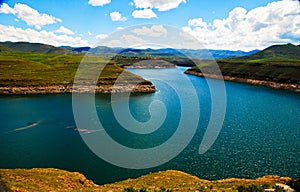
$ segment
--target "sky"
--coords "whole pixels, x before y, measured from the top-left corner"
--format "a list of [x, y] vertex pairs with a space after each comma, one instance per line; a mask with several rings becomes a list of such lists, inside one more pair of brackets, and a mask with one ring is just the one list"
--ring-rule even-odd
[[287, 43], [300, 44], [300, 4], [299, 0], [218, 0], [211, 1], [205, 0], [37, 0], [0, 0], [1, 5], [0, 10], [0, 41], [22, 41], [35, 42], [49, 44], [56, 46], [71, 46], [75, 47], [84, 46], [94, 46], [100, 41], [108, 37], [112, 34], [117, 31], [126, 29], [131, 26], [147, 24], [153, 24], [154, 27], [141, 28], [151, 33], [154, 30], [163, 30], [164, 25], [172, 26], [193, 36], [207, 48], [212, 49], [241, 50], [247, 51], [257, 49], [262, 49], [274, 44], [283, 44]]

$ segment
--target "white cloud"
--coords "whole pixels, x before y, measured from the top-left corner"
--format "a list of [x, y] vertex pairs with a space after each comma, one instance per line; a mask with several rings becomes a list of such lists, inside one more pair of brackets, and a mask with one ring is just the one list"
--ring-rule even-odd
[[135, 3], [136, 8], [141, 8], [146, 9], [151, 8], [149, 9], [155, 8], [159, 10], [160, 11], [167, 11], [171, 9], [177, 8], [181, 3], [186, 3], [186, 0], [134, 0], [134, 5]]
[[166, 29], [161, 25], [152, 25], [152, 26], [148, 28], [148, 27], [136, 28], [132, 30], [132, 32], [138, 35], [150, 36], [151, 37], [159, 37], [166, 36], [168, 32], [167, 33], [167, 29]]
[[151, 10], [153, 9], [144, 9], [142, 10], [137, 10], [133, 11], [132, 16], [135, 18], [141, 18], [146, 19], [157, 18], [157, 15]]
[[123, 30], [125, 28], [123, 27], [118, 27], [115, 29], [119, 30]]
[[120, 39], [123, 45], [123, 48], [125, 44], [127, 47], [131, 47], [135, 45], [142, 44], [146, 42], [145, 40], [136, 36], [132, 35], [123, 35]]
[[94, 34], [89, 31], [86, 33], [90, 36], [91, 36], [93, 35]]
[[3, 3], [0, 8], [0, 13], [7, 14], [14, 14], [17, 12], [7, 4], [5, 3]]
[[88, 42], [79, 37], [74, 37], [67, 35], [57, 35], [53, 32], [49, 32], [44, 30], [40, 31], [28, 28], [27, 29], [17, 28], [13, 27], [15, 26], [9, 26], [1, 25], [0, 23], [0, 41], [11, 41], [15, 42], [20, 41], [26, 41], [31, 42], [48, 44], [56, 46], [66, 45], [69, 46], [89, 46]]
[[123, 35], [116, 39], [113, 38], [113, 39], [109, 37], [102, 40], [104, 41], [101, 42], [101, 46], [116, 47], [121, 47], [126, 48], [139, 46], [140, 45], [146, 43], [146, 40], [145, 40], [134, 35], [128, 34], [123, 34]]
[[59, 29], [58, 28], [55, 32], [69, 35], [73, 35], [74, 33], [74, 32], [67, 28], [63, 26], [60, 26]]
[[17, 16], [20, 19], [26, 22], [26, 24], [30, 26], [34, 26], [37, 29], [41, 29], [42, 26], [49, 24], [53, 24], [58, 22], [62, 22], [62, 20], [53, 16], [46, 14], [42, 14], [40, 13], [36, 10], [32, 8], [25, 4], [18, 3], [14, 5], [14, 8], [8, 7], [10, 6], [4, 3], [3, 3], [0, 9], [0, 13], [9, 14], [13, 14]]
[[110, 0], [89, 0], [88, 3], [89, 4], [93, 6], [103, 6], [110, 3], [112, 1]]
[[101, 40], [107, 38], [109, 36], [106, 34], [98, 34], [96, 37], [96, 39], [100, 39]]
[[299, 44], [300, 36], [299, 28], [300, 26], [300, 4], [298, 1], [288, 0], [283, 0], [270, 3], [265, 6], [255, 8], [247, 12], [246, 9], [239, 7], [233, 9], [225, 19], [216, 19], [211, 23], [204, 22], [202, 18], [196, 18], [188, 20], [188, 26], [183, 27], [184, 31], [189, 33], [195, 37], [208, 48], [219, 49], [226, 49], [239, 50], [237, 49], [250, 50], [260, 48], [264, 48], [272, 44], [278, 43], [292, 43]]
[[116, 11], [112, 12], [111, 11], [110, 16], [112, 21], [125, 21], [128, 19], [126, 17], [122, 16], [123, 15], [119, 12]]
[[207, 27], [207, 23], [202, 20], [204, 19], [200, 18], [194, 18], [196, 19], [191, 19], [188, 21], [188, 25], [194, 27], [201, 27], [206, 28]]

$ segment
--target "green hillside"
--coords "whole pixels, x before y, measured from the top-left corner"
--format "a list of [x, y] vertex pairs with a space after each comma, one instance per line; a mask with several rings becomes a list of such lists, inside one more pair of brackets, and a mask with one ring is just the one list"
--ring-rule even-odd
[[288, 43], [290, 44], [280, 45], [274, 45], [267, 48], [259, 52], [248, 56], [241, 57], [237, 57], [234, 59], [248, 60], [267, 61], [276, 61], [286, 60], [284, 61], [300, 60], [300, 46], [298, 46]]
[[41, 53], [48, 53], [65, 54], [70, 52], [70, 51], [64, 48], [54, 47], [54, 46], [38, 43], [20, 42], [0, 42], [0, 52], [5, 52], [9, 51], [16, 52], [22, 52]]
[[[77, 69], [84, 56], [78, 55], [49, 54], [43, 53], [36, 53], [14, 52], [8, 51], [10, 52], [0, 52], [0, 87], [17, 87], [40, 86], [50, 86], [55, 85], [72, 86]], [[126, 71], [114, 63], [106, 64], [110, 61], [107, 58], [99, 56], [90, 56], [88, 60], [94, 60], [93, 64], [89, 63], [89, 70], [93, 67], [93, 70], [102, 65], [106, 65], [98, 80], [98, 85], [113, 85], [120, 73], [124, 72], [125, 76], [124, 81], [131, 83], [138, 82], [145, 82], [145, 84], [152, 84], [140, 77]], [[88, 74], [91, 71], [87, 71]]]
[[[267, 48], [257, 53], [248, 56], [231, 58], [232, 59], [224, 59], [216, 60], [219, 66], [223, 76], [227, 76], [237, 78], [241, 78], [258, 80], [269, 81], [280, 83], [292, 84], [296, 87], [300, 85], [300, 47], [290, 44], [285, 45], [275, 45]], [[206, 71], [210, 74], [215, 74], [214, 69], [212, 65], [211, 66], [212, 61], [200, 61], [197, 66], [193, 67], [185, 72], [188, 73], [194, 72], [201, 74], [201, 71]]]

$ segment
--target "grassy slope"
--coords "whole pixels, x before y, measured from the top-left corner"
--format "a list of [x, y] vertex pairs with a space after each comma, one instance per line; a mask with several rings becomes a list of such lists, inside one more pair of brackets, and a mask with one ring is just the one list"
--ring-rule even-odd
[[[224, 76], [229, 76], [243, 78], [272, 81], [280, 83], [300, 84], [300, 47], [290, 44], [285, 45], [280, 45], [272, 46], [262, 51], [255, 54], [243, 57], [238, 57], [230, 59], [226, 59], [216, 60]], [[209, 61], [204, 61], [197, 66], [190, 69], [190, 71], [194, 71], [201, 72], [201, 69], [213, 72], [212, 68]]]
[[38, 43], [20, 42], [0, 42], [0, 52], [6, 51], [7, 50], [19, 52], [23, 52], [42, 53], [58, 53], [62, 54], [66, 53], [71, 52], [70, 50], [62, 48], [56, 47], [49, 45]]
[[[0, 87], [15, 87], [38, 86], [63, 85], [72, 85], [74, 77], [76, 73], [78, 67], [83, 57], [82, 55], [71, 55], [53, 54], [33, 53], [11, 52], [0, 52]], [[106, 65], [99, 79], [98, 83], [111, 84], [117, 78], [120, 73], [124, 71], [123, 69], [116, 65], [107, 65], [108, 59], [103, 57], [98, 56], [96, 57], [94, 56], [95, 63], [92, 69], [95, 69], [101, 65]], [[142, 78], [125, 71], [126, 81], [133, 81], [140, 80]]]
[[178, 171], [171, 170], [149, 174], [136, 179], [131, 179], [111, 184], [100, 186], [96, 185], [91, 181], [87, 180], [82, 174], [74, 172], [69, 172], [56, 169], [32, 169], [28, 170], [22, 169], [0, 169], [0, 183], [3, 189], [9, 191], [18, 191], [22, 192], [29, 191], [123, 191], [130, 188], [132, 189], [139, 190], [143, 188], [149, 191], [164, 191], [165, 188], [174, 191], [221, 191], [234, 192], [239, 185], [248, 186], [253, 184], [257, 186], [274, 187], [276, 183], [285, 183], [292, 179], [275, 176], [264, 177], [255, 180], [243, 179], [229, 179], [214, 181], [203, 180], [191, 175]]

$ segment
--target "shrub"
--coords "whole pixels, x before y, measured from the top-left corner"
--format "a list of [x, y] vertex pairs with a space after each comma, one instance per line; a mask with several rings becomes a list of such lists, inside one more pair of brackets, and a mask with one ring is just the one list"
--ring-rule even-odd
[[132, 187], [127, 187], [129, 188], [126, 188], [122, 191], [125, 192], [139, 192]]

